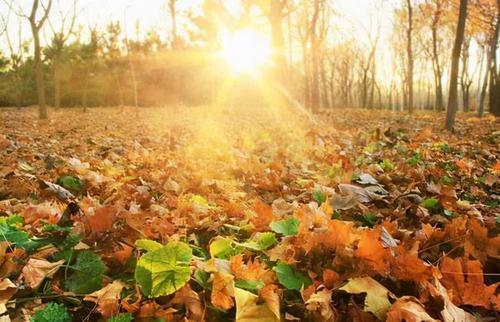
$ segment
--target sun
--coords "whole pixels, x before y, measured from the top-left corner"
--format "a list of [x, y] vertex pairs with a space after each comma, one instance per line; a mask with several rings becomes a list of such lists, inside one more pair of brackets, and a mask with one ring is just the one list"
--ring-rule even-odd
[[269, 38], [252, 29], [243, 29], [233, 33], [226, 32], [222, 33], [221, 40], [222, 47], [221, 56], [234, 72], [239, 73], [255, 73], [262, 67], [270, 62], [272, 50], [271, 49]]

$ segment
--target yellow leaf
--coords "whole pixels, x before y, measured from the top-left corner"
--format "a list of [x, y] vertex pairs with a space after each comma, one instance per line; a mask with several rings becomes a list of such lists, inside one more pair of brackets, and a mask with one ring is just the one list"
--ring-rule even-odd
[[371, 312], [378, 318], [382, 320], [386, 320], [385, 319], [387, 312], [391, 306], [391, 304], [388, 298], [389, 292], [386, 288], [371, 277], [362, 277], [356, 278], [349, 279], [348, 283], [341, 288], [340, 289], [352, 294], [366, 293], [365, 304], [365, 311]]
[[266, 304], [258, 304], [259, 297], [250, 292], [243, 290], [244, 289], [235, 288], [236, 310], [236, 322], [252, 322], [256, 321], [265, 322], [275, 322], [279, 320], [272, 311]]

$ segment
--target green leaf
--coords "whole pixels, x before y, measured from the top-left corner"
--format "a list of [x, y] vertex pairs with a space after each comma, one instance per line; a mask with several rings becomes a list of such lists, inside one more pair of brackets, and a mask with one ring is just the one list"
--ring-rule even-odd
[[422, 158], [420, 151], [417, 150], [414, 154], [410, 159], [408, 159], [407, 163], [411, 165], [411, 166], [415, 166], [419, 164], [422, 160], [421, 158]]
[[422, 206], [428, 209], [432, 209], [436, 208], [439, 204], [439, 200], [435, 198], [428, 198], [424, 200], [421, 203]]
[[62, 176], [61, 178], [60, 176], [56, 183], [61, 186], [69, 190], [76, 192], [80, 192], [83, 188], [83, 183], [79, 179], [72, 176]]
[[194, 280], [201, 286], [205, 289], [210, 289], [211, 287], [211, 283], [209, 283], [210, 275], [210, 274], [200, 269], [198, 269], [194, 272], [193, 276]]
[[217, 237], [217, 238], [213, 240], [210, 244], [209, 248], [210, 254], [213, 257], [223, 259], [228, 259], [232, 256], [234, 252], [232, 246], [233, 241], [231, 239], [222, 237]]
[[277, 243], [276, 237], [274, 233], [272, 232], [258, 232], [260, 233], [256, 233], [252, 239], [244, 243], [240, 244], [241, 246], [254, 250], [258, 251], [262, 251], [267, 249], [271, 247]]
[[379, 164], [382, 169], [387, 170], [392, 170], [394, 169], [394, 165], [393, 164], [390, 160], [386, 159], [383, 159]]
[[189, 281], [191, 273], [189, 265], [192, 257], [192, 250], [187, 244], [180, 242], [169, 242], [168, 244], [158, 249], [149, 252], [143, 255], [137, 263], [135, 274], [136, 281], [141, 286], [144, 293], [150, 297], [157, 297], [171, 294], [184, 286]]
[[314, 200], [320, 205], [326, 201], [326, 194], [323, 192], [319, 190], [312, 192], [313, 201]]
[[32, 239], [28, 233], [19, 229], [17, 226], [19, 225], [19, 219], [17, 215], [9, 217], [0, 217], [0, 241], [6, 241], [10, 243], [15, 245], [16, 247], [23, 248], [30, 252], [36, 249], [44, 244], [44, 239]]
[[71, 292], [78, 294], [86, 294], [91, 293], [101, 288], [104, 274], [106, 268], [103, 262], [99, 256], [91, 251], [86, 250], [79, 253], [76, 259], [76, 263], [72, 268], [74, 269], [74, 273], [66, 280], [65, 285]]
[[71, 322], [72, 320], [67, 310], [64, 305], [51, 302], [42, 310], [37, 312], [30, 320], [32, 322]]
[[159, 249], [163, 247], [163, 245], [155, 241], [146, 239], [139, 239], [141, 240], [136, 240], [135, 244], [137, 248], [142, 249], [148, 251], [154, 251]]
[[6, 218], [6, 223], [10, 226], [22, 226], [24, 222], [24, 218], [22, 216], [18, 215], [10, 215], [10, 216]]
[[377, 220], [378, 219], [376, 215], [372, 213], [366, 213], [364, 214], [359, 214], [355, 216], [355, 219], [362, 222], [364, 225], [365, 226], [372, 227], [376, 224]]
[[452, 152], [452, 148], [446, 143], [442, 143], [440, 146], [440, 150], [444, 153], [450, 153]]
[[292, 236], [297, 235], [300, 222], [298, 219], [292, 217], [288, 218], [289, 219], [278, 221], [273, 222], [270, 224], [270, 228], [275, 232], [281, 234], [285, 236]]
[[70, 232], [72, 229], [72, 227], [62, 227], [58, 225], [54, 224], [47, 224], [43, 226], [42, 231], [45, 232]]
[[453, 217], [453, 212], [451, 210], [445, 209], [444, 211], [444, 215], [448, 217]]
[[131, 322], [133, 321], [133, 317], [132, 314], [128, 313], [121, 313], [117, 315], [108, 319], [107, 322]]
[[311, 284], [311, 280], [306, 276], [297, 271], [290, 265], [282, 263], [278, 263], [273, 269], [276, 273], [279, 282], [288, 289], [299, 290], [307, 287]]
[[265, 285], [264, 281], [259, 280], [236, 280], [235, 283], [235, 287], [247, 290], [254, 292], [256, 292], [263, 288]]

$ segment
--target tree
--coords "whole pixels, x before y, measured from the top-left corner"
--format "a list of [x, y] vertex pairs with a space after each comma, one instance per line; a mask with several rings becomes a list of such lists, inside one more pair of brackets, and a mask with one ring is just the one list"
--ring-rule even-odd
[[[59, 20], [60, 26], [58, 30], [55, 29], [49, 18], [48, 22], [53, 32], [52, 42], [45, 52], [46, 56], [51, 60], [52, 64], [54, 95], [54, 107], [59, 108], [61, 104], [61, 87], [62, 69], [64, 64], [69, 58], [69, 52], [66, 43], [69, 37], [73, 34], [76, 16], [77, 0], [73, 0], [71, 8], [64, 14], [61, 9], [59, 12]], [[61, 6], [58, 0], [59, 7]]]
[[14, 99], [17, 107], [20, 108], [23, 102], [24, 86], [23, 67], [24, 59], [29, 47], [29, 41], [22, 41], [22, 25], [19, 20], [18, 33], [18, 40], [17, 45], [13, 44], [8, 28], [9, 22], [6, 18], [4, 22], [5, 26], [5, 30], [4, 31], [9, 51], [9, 64], [11, 80], [9, 83], [11, 86], [11, 91], [14, 95]]
[[450, 77], [449, 94], [446, 119], [445, 123], [446, 130], [453, 131], [456, 113], [458, 108], [458, 81], [459, 63], [462, 46], [464, 38], [467, 13], [467, 0], [460, 0], [459, 12], [454, 44], [452, 54], [452, 59]]
[[101, 48], [101, 44], [99, 40], [100, 36], [96, 28], [91, 28], [90, 31], [90, 38], [89, 42], [81, 45], [79, 49], [78, 59], [80, 68], [79, 67], [79, 71], [82, 77], [81, 78], [82, 83], [81, 90], [82, 95], [81, 98], [81, 103], [83, 107], [83, 111], [86, 112], [88, 104], [88, 97], [89, 85], [90, 79], [97, 68], [98, 62], [98, 55]]
[[[30, 15], [23, 14], [22, 10], [15, 10], [12, 5], [12, 2], [3, 1], [7, 3], [10, 10], [14, 11], [18, 16], [26, 18], [29, 22], [33, 37], [34, 51], [34, 61], [36, 84], [39, 109], [39, 119], [48, 119], [48, 114], [45, 99], [45, 83], [41, 55], [40, 32], [49, 15], [52, 5], [52, 0], [48, 0], [48, 2], [45, 6], [41, 0], [33, 0]], [[43, 12], [41, 18], [37, 20], [38, 11], [41, 5]]]
[[412, 5], [411, 0], [406, 1], [408, 17], [407, 34], [407, 61], [408, 65], [407, 70], [408, 97], [408, 109], [410, 114], [413, 113], [413, 71], [414, 66], [413, 53], [412, 43], [413, 21], [413, 9]]

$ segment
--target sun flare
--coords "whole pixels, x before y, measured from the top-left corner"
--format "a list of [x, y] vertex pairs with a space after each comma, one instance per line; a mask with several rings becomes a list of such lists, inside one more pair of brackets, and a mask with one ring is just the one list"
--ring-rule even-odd
[[271, 54], [271, 48], [269, 40], [267, 37], [251, 29], [244, 29], [233, 33], [226, 32], [222, 34], [221, 41], [222, 45], [221, 56], [234, 72], [241, 73], [252, 73], [258, 71], [263, 66], [270, 62]]

